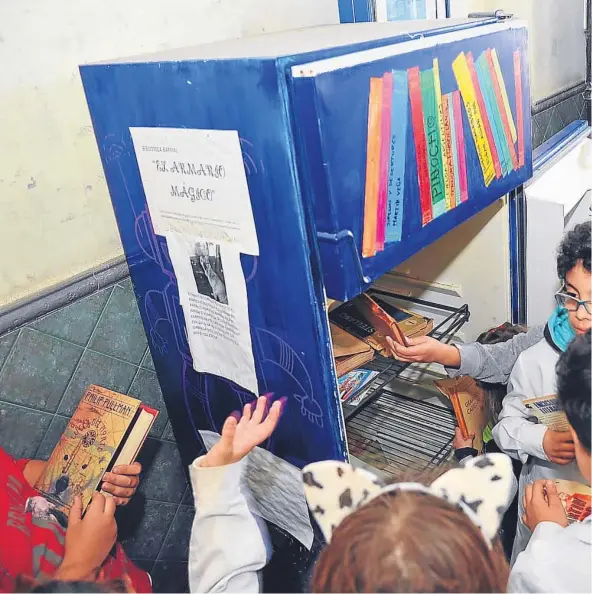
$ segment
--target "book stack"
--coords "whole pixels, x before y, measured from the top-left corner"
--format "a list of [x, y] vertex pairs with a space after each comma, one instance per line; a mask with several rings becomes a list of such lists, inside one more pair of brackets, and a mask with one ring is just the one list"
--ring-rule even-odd
[[408, 338], [427, 334], [432, 330], [433, 320], [401, 308], [386, 296], [371, 291], [362, 294], [350, 301], [340, 305], [329, 312], [330, 327], [337, 372], [339, 378], [367, 363], [373, 359], [376, 353], [390, 357], [390, 350], [386, 340], [387, 336], [400, 344], [406, 345]]
[[513, 55], [515, 98], [515, 118], [512, 111], [496, 48], [487, 48], [475, 61], [471, 53], [460, 53], [451, 65], [458, 88], [442, 93], [438, 58], [434, 58], [431, 69], [394, 70], [370, 79], [363, 238], [362, 257], [371, 257], [384, 250], [387, 243], [401, 241], [403, 228], [407, 135], [412, 134], [416, 158], [422, 226], [469, 200], [463, 106], [481, 167], [485, 187], [525, 165], [521, 53], [517, 49]]

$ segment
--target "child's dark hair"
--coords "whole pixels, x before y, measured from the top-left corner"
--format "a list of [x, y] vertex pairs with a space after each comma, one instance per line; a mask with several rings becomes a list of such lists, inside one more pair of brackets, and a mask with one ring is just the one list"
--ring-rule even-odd
[[575, 226], [565, 234], [559, 246], [557, 254], [557, 273], [560, 280], [564, 281], [568, 272], [575, 267], [578, 261], [582, 261], [584, 267], [589, 273], [591, 269], [591, 221], [586, 221]]
[[[502, 407], [502, 402], [507, 392], [506, 385], [501, 383], [491, 383], [478, 381], [477, 384], [483, 389], [486, 394], [486, 405], [488, 408], [488, 419], [495, 423]], [[501, 343], [510, 340], [515, 336], [527, 331], [526, 327], [505, 322], [499, 326], [491, 329], [479, 335], [476, 342], [486, 345]]]
[[592, 398], [591, 389], [591, 334], [590, 329], [586, 334], [577, 336], [569, 345], [565, 352], [561, 354], [556, 367], [557, 377], [557, 396], [572, 428], [575, 432], [581, 445], [589, 452], [591, 451], [591, 402]]
[[15, 591], [19, 593], [68, 594], [88, 594], [119, 593], [124, 594], [128, 591], [123, 581], [119, 580], [114, 580], [102, 582], [76, 581], [48, 580], [36, 581], [31, 578], [23, 576], [19, 576], [16, 582]]

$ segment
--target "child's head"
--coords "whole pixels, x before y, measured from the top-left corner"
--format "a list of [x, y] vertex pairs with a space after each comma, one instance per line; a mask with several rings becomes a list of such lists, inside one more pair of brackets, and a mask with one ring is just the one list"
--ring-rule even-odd
[[[585, 222], [577, 225], [565, 235], [558, 249], [557, 262], [557, 274], [564, 285], [557, 297], [559, 303], [568, 310], [569, 322], [576, 334], [584, 334], [592, 327], [591, 302], [591, 222]], [[579, 305], [582, 301], [587, 303]]]
[[508, 505], [504, 500], [512, 471], [510, 460], [505, 457], [501, 471], [497, 461], [493, 465], [491, 456], [474, 459], [471, 467], [454, 469], [442, 475], [428, 487], [406, 482], [379, 488], [372, 475], [340, 463], [328, 462], [313, 464], [305, 469], [305, 488], [308, 501], [314, 516], [329, 542], [316, 563], [312, 584], [312, 592], [505, 592], [509, 571], [503, 551], [495, 536], [501, 519], [500, 509]]
[[[507, 388], [505, 384], [499, 383], [490, 383], [477, 381], [477, 383], [486, 395], [486, 403], [488, 407], [488, 419], [497, 423], [497, 418], [502, 407], [502, 402], [507, 392]], [[510, 340], [515, 336], [527, 331], [526, 327], [505, 322], [499, 326], [491, 329], [483, 333], [477, 338], [476, 342], [486, 345], [501, 343]]]
[[591, 372], [591, 334], [589, 330], [586, 334], [578, 336], [572, 341], [565, 352], [561, 355], [557, 364], [557, 396], [570, 424], [575, 447], [576, 460], [581, 473], [590, 483], [591, 477], [591, 403], [592, 399]]

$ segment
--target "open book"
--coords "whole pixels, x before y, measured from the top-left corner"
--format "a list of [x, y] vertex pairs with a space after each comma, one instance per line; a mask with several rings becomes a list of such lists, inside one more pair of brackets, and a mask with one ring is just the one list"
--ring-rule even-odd
[[561, 500], [567, 514], [569, 523], [581, 521], [590, 516], [592, 509], [592, 490], [590, 487], [577, 482], [558, 479], [555, 482]]
[[82, 496], [83, 511], [90, 501], [93, 493], [100, 485], [103, 475], [117, 465], [126, 465], [134, 462], [158, 414], [156, 410], [143, 405], [140, 400], [92, 384], [87, 389], [49, 459], [44, 471], [34, 486], [54, 506], [67, 514], [76, 496]]
[[488, 422], [488, 418], [484, 392], [477, 384], [474, 379], [468, 376], [444, 379], [434, 382], [435, 386], [451, 401], [458, 425], [464, 438], [468, 440], [469, 434], [474, 433], [473, 447], [480, 452], [483, 448], [482, 433]]
[[550, 395], [526, 400], [522, 401], [524, 405], [532, 415], [537, 419], [539, 423], [544, 425], [554, 431], [565, 431], [569, 430], [569, 424], [566, 415], [560, 408], [559, 403], [555, 395]]

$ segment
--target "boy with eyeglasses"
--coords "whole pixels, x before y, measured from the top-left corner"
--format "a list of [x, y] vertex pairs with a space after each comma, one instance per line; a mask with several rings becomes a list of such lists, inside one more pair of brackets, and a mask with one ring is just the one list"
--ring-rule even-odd
[[570, 431], [556, 432], [536, 422], [523, 403], [527, 399], [556, 394], [557, 382], [555, 369], [558, 359], [576, 335], [583, 335], [592, 327], [591, 286], [591, 223], [587, 222], [576, 226], [566, 234], [558, 249], [557, 272], [563, 286], [556, 296], [558, 305], [545, 326], [543, 339], [520, 354], [510, 376], [508, 394], [504, 400], [498, 423], [493, 430], [493, 436], [500, 449], [511, 456], [522, 461], [523, 467], [519, 484], [519, 499], [518, 526], [512, 554], [512, 563], [528, 543], [531, 533], [523, 521], [523, 496], [527, 484], [542, 479], [563, 479], [586, 483], [575, 462], [574, 443]]

